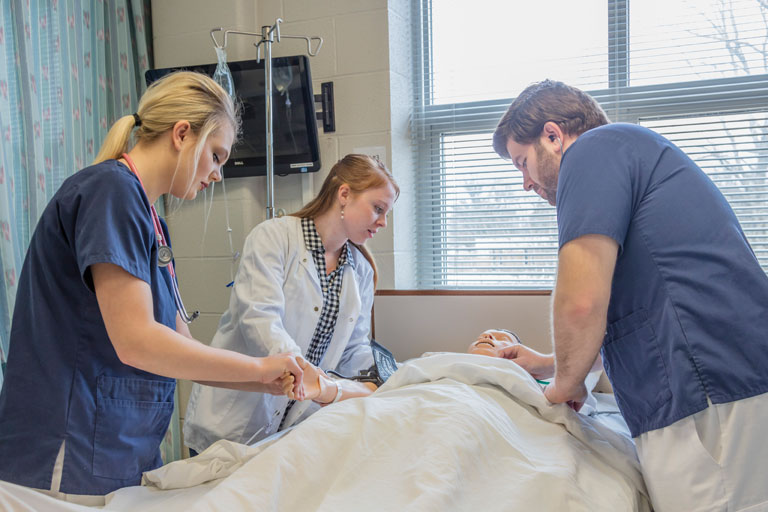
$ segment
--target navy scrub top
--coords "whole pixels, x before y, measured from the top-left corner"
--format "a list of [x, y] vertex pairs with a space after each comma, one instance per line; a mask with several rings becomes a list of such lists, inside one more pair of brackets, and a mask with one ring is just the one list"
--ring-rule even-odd
[[557, 214], [560, 246], [585, 234], [600, 234], [615, 239], [620, 248], [613, 277], [606, 332], [602, 350], [605, 368], [615, 391], [617, 401], [633, 436], [663, 427], [708, 407], [707, 397], [714, 403], [725, 403], [768, 392], [768, 279], [755, 256], [728, 202], [707, 175], [674, 144], [652, 131], [636, 125], [618, 123], [599, 127], [582, 134], [567, 150], [562, 159], [557, 192]]
[[66, 180], [44, 210], [33, 235], [21, 273], [13, 318], [5, 381], [0, 397], [0, 479], [39, 489], [50, 489], [54, 463], [62, 442], [66, 441], [60, 492], [74, 494], [103, 495], [121, 487], [140, 484], [141, 472], [160, 466], [159, 445], [167, 429], [173, 410], [175, 381], [128, 366], [120, 362], [106, 332], [93, 288], [90, 266], [96, 263], [113, 263], [151, 286], [155, 320], [175, 330], [176, 313], [168, 270], [157, 267], [157, 250], [149, 202], [137, 178], [128, 168], [113, 159], [81, 170]]

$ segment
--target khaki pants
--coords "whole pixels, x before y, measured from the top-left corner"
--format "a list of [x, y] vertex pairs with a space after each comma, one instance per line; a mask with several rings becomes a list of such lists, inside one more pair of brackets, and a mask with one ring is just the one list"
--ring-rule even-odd
[[49, 490], [43, 489], [33, 489], [39, 492], [66, 502], [89, 506], [105, 506], [105, 496], [101, 495], [78, 495], [59, 492], [63, 469], [63, 462], [65, 450], [65, 440], [61, 446], [55, 462], [51, 486]]
[[647, 432], [635, 438], [640, 464], [655, 512], [740, 511], [768, 511], [768, 419], [768, 393], [762, 395], [724, 404], [712, 404], [705, 410], [680, 420], [668, 427]]

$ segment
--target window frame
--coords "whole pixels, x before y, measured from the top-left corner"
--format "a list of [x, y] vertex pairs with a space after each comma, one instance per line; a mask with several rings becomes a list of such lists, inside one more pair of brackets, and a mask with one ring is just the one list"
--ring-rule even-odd
[[[646, 118], [707, 115], [745, 111], [768, 112], [768, 74], [677, 82], [655, 85], [629, 86], [629, 66], [630, 52], [628, 0], [608, 0], [608, 73], [608, 88], [585, 91], [599, 102], [612, 122], [624, 122], [636, 124]], [[474, 110], [473, 114], [461, 116], [460, 134], [492, 132], [514, 98], [444, 104], [435, 104], [430, 86], [431, 74], [431, 62], [434, 50], [431, 38], [431, 22], [432, 0], [420, 0], [414, 3], [414, 89], [415, 93], [412, 119], [412, 132], [416, 169], [434, 171], [425, 176], [419, 176], [429, 190], [442, 190], [440, 184], [443, 179], [440, 170], [446, 167], [441, 154], [443, 137], [459, 134], [452, 112]], [[416, 264], [416, 289], [471, 289], [477, 286], [458, 286], [447, 284], [445, 268], [447, 257], [441, 247], [445, 246], [443, 231], [447, 218], [445, 208], [440, 209], [441, 201], [436, 198], [429, 201], [417, 200], [416, 212], [418, 220], [431, 216], [436, 207], [440, 212], [431, 223], [433, 229], [427, 230], [421, 222], [417, 227], [416, 248], [418, 256]], [[552, 290], [550, 285], [542, 288], [518, 287], [503, 287], [515, 290]], [[441, 162], [434, 166], [435, 156]], [[423, 196], [417, 188], [416, 197]]]

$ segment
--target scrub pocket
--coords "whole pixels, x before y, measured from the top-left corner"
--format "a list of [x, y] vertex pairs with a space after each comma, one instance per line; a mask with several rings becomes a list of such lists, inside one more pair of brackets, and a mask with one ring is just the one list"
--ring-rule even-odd
[[97, 382], [97, 395], [93, 463], [93, 476], [122, 480], [139, 479], [142, 472], [156, 467], [159, 463], [159, 446], [168, 428], [173, 411], [175, 382], [134, 378], [119, 378], [100, 375]]
[[640, 309], [609, 325], [603, 349], [605, 368], [611, 380], [617, 402], [625, 417], [637, 419], [646, 418], [671, 399], [668, 376], [655, 333], [650, 324], [646, 310]]

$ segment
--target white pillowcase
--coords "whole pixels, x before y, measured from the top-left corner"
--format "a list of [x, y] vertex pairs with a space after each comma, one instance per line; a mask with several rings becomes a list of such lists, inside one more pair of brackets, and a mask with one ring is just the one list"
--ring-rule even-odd
[[603, 369], [601, 367], [600, 369], [590, 372], [585, 379], [585, 385], [588, 392], [592, 392], [600, 379], [603, 373]]

